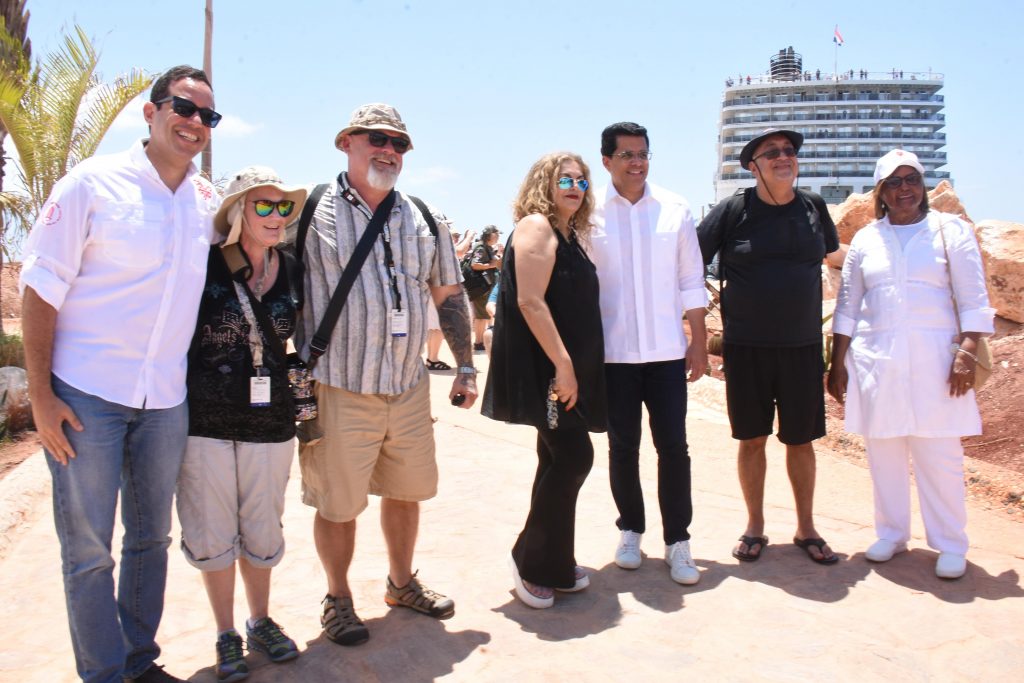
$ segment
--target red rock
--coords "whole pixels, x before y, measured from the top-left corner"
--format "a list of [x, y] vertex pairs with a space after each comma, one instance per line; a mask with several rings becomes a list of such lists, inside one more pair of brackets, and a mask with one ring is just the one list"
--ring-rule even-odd
[[990, 303], [996, 309], [997, 315], [1024, 324], [1024, 225], [998, 220], [986, 220], [976, 224], [976, 232], [985, 265]]

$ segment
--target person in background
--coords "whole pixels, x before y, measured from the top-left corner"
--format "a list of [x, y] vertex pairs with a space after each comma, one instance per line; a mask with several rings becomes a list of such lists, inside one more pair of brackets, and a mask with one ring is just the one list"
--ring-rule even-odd
[[974, 390], [978, 339], [994, 331], [981, 256], [971, 225], [953, 215], [930, 210], [924, 184], [925, 169], [913, 152], [895, 149], [880, 158], [875, 166], [873, 195], [876, 220], [855, 234], [844, 264], [833, 324], [834, 343], [827, 391], [845, 407], [845, 429], [864, 436], [874, 491], [876, 540], [865, 553], [867, 560], [881, 563], [906, 550], [911, 535], [909, 465], [912, 460], [928, 545], [939, 552], [934, 572], [941, 578], [954, 579], [965, 574], [968, 545], [961, 436], [980, 434], [982, 427]]
[[576, 562], [574, 550], [575, 509], [578, 493], [593, 463], [593, 449], [588, 432], [606, 430], [606, 400], [603, 364], [603, 345], [597, 273], [584, 248], [590, 232], [593, 198], [589, 188], [589, 169], [578, 155], [563, 152], [545, 155], [532, 166], [522, 184], [513, 208], [516, 227], [509, 239], [498, 297], [491, 359], [482, 410], [485, 417], [536, 427], [538, 464], [532, 488], [530, 509], [523, 529], [513, 547], [510, 560], [516, 595], [531, 608], [548, 608], [554, 603], [554, 590], [570, 592], [587, 588], [590, 576]]
[[210, 248], [206, 279], [188, 364], [189, 439], [177, 486], [177, 507], [185, 559], [200, 571], [216, 623], [217, 680], [238, 682], [250, 674], [233, 617], [236, 568], [244, 584], [250, 614], [245, 626], [248, 649], [265, 653], [275, 663], [297, 658], [299, 649], [268, 614], [271, 571], [282, 559], [285, 548], [282, 525], [286, 489], [295, 448], [295, 406], [289, 384], [285, 345], [296, 325], [297, 266], [292, 255], [275, 248], [284, 235], [285, 225], [301, 213], [307, 190], [285, 186], [273, 169], [251, 165], [232, 176], [213, 226], [226, 240]]
[[[52, 478], [54, 521], [60, 545], [69, 628], [79, 677], [91, 683], [180, 681], [154, 663], [161, 651], [155, 640], [163, 611], [173, 492], [187, 441], [186, 358], [202, 290], [212, 233], [212, 220], [220, 201], [217, 192], [191, 162], [206, 146], [220, 118], [208, 76], [201, 70], [182, 64], [158, 77], [142, 110], [150, 135], [122, 153], [84, 159], [56, 183], [28, 239], [19, 283], [23, 297], [23, 335], [32, 412]], [[118, 503], [124, 532], [116, 594], [111, 546]]]
[[496, 247], [500, 232], [496, 226], [488, 225], [483, 229], [479, 242], [474, 246], [470, 264], [472, 270], [481, 280], [485, 281], [487, 286], [474, 290], [470, 297], [474, 319], [474, 351], [485, 351], [484, 335], [490, 316], [486, 309], [486, 302], [495, 283], [502, 263], [500, 254]]

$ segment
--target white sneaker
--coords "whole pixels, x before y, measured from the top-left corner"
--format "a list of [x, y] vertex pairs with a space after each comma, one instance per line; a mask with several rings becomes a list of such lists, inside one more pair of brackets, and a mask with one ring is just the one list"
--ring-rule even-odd
[[615, 562], [620, 568], [627, 569], [636, 569], [640, 567], [642, 562], [640, 547], [640, 543], [642, 538], [642, 534], [627, 530], [621, 531], [620, 541], [615, 554]]
[[966, 561], [965, 556], [947, 552], [943, 552], [939, 554], [935, 569], [936, 576], [947, 579], [956, 579], [962, 577], [966, 571]]
[[692, 585], [699, 582], [700, 574], [692, 558], [688, 541], [680, 541], [665, 547], [665, 561], [671, 568], [671, 577], [675, 582], [685, 585]]
[[897, 543], [893, 541], [882, 539], [877, 539], [865, 552], [865, 558], [872, 562], [887, 562], [896, 554], [907, 551], [907, 547], [906, 543]]

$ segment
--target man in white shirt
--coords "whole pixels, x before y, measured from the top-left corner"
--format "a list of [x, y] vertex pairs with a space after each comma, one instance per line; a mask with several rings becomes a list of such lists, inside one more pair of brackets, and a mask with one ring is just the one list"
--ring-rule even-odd
[[[28, 239], [21, 279], [24, 342], [33, 415], [52, 476], [55, 527], [59, 538], [70, 630], [78, 674], [84, 681], [179, 681], [154, 663], [160, 651], [155, 641], [163, 607], [173, 492], [188, 436], [185, 378], [187, 349], [193, 334], [218, 196], [190, 161], [205, 147], [218, 120], [209, 79], [203, 71], [180, 65], [163, 74], [155, 83], [143, 111], [151, 135], [123, 153], [84, 160], [55, 185]], [[124, 536], [116, 598], [110, 546], [119, 491]]]
[[[592, 249], [600, 280], [600, 301], [604, 330], [609, 419], [609, 468], [612, 492], [620, 515], [616, 522], [621, 534], [614, 562], [624, 569], [636, 569], [641, 563], [640, 542], [646, 526], [639, 470], [642, 407], [646, 405], [659, 464], [659, 498], [667, 563], [673, 580], [690, 586], [701, 578], [690, 553], [688, 528], [692, 518], [690, 464], [685, 429], [687, 381], [697, 381], [707, 367], [704, 268], [689, 205], [682, 197], [646, 182], [651, 156], [646, 128], [625, 121], [608, 126], [602, 133], [601, 158], [613, 182], [596, 192]], [[683, 326], [685, 315], [693, 341], [689, 344]]]

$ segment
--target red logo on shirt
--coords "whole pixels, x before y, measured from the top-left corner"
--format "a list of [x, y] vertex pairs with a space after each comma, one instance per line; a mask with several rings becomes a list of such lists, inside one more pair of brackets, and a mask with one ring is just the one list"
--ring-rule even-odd
[[212, 198], [212, 190], [211, 186], [200, 178], [194, 177], [193, 181], [197, 189], [204, 199], [208, 201]]
[[45, 225], [52, 225], [60, 221], [62, 216], [62, 210], [58, 203], [52, 202], [45, 205], [42, 214], [42, 220]]

